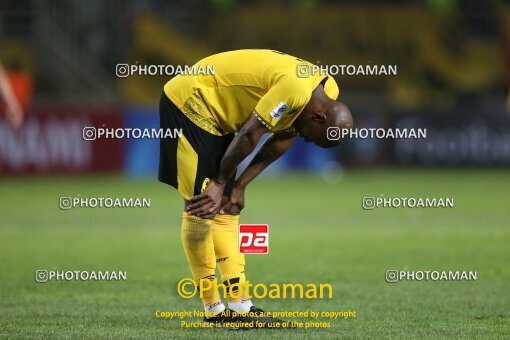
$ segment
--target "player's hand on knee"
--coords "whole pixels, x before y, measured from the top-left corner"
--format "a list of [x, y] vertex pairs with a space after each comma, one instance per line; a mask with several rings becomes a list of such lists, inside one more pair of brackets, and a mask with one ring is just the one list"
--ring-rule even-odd
[[220, 210], [222, 197], [223, 197], [224, 185], [218, 183], [214, 181], [210, 181], [206, 189], [200, 194], [195, 196], [190, 199], [191, 204], [186, 207], [186, 209], [190, 215], [195, 215], [201, 218], [205, 218], [209, 219], [213, 218], [218, 212]]
[[244, 196], [245, 188], [240, 186], [234, 186], [229, 201], [220, 208], [220, 214], [226, 214], [235, 215], [239, 214], [242, 209], [244, 208], [245, 204], [245, 200]]

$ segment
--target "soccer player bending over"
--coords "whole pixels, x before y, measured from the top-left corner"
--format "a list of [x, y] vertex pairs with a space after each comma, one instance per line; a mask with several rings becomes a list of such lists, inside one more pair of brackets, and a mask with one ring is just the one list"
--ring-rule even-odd
[[[312, 64], [281, 52], [266, 50], [238, 50], [213, 55], [198, 62], [195, 66], [202, 70], [213, 67], [215, 74], [178, 75], [165, 84], [160, 103], [160, 122], [163, 129], [182, 129], [183, 135], [180, 139], [161, 139], [159, 180], [176, 188], [185, 200], [182, 225], [182, 242], [191, 271], [198, 287], [200, 279], [216, 281], [215, 270], [217, 265], [221, 274], [221, 281], [227, 288], [237, 283], [234, 288], [245, 283], [245, 258], [238, 250], [238, 226], [239, 214], [244, 206], [244, 192], [247, 185], [269, 165], [287, 151], [298, 136], [321, 147], [333, 147], [341, 141], [327, 140], [327, 127], [352, 128], [352, 116], [347, 106], [336, 100], [340, 91], [334, 79], [323, 73], [307, 74], [298, 69], [305, 67], [312, 71]], [[202, 291], [206, 320], [219, 324], [236, 321], [220, 299], [218, 290]], [[264, 325], [279, 321], [260, 314], [262, 310], [255, 308], [249, 299], [237, 298], [235, 292], [229, 291], [228, 308], [237, 313], [252, 312], [243, 321], [255, 320]], [[272, 133], [244, 172], [236, 180], [236, 168], [255, 148], [264, 133]]]

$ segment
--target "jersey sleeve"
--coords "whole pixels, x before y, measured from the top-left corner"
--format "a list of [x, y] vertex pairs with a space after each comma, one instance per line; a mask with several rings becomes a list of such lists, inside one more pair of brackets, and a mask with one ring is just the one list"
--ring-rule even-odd
[[311, 97], [310, 91], [303, 85], [295, 82], [283, 81], [274, 85], [259, 101], [255, 108], [255, 115], [260, 122], [264, 125], [272, 132], [278, 132], [290, 129], [291, 125], [304, 108]]

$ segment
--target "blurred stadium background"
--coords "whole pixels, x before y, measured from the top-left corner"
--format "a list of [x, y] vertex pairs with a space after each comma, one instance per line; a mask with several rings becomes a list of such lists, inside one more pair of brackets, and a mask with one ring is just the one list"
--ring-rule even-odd
[[98, 173], [105, 172], [139, 176], [154, 176], [157, 163], [157, 141], [119, 140], [101, 140], [90, 143], [79, 139], [81, 127], [105, 124], [110, 127], [151, 127], [157, 124], [157, 102], [168, 76], [133, 76], [118, 79], [115, 74], [116, 63], [190, 65], [207, 55], [228, 50], [246, 48], [267, 48], [279, 50], [322, 64], [398, 65], [398, 76], [337, 76], [342, 98], [354, 111], [356, 127], [428, 127], [428, 140], [401, 141], [353, 140], [343, 148], [325, 151], [298, 142], [289, 154], [272, 168], [273, 172], [292, 170], [314, 170], [337, 163], [352, 166], [508, 166], [510, 162], [510, 121], [507, 104], [510, 79], [510, 5], [508, 1], [458, 1], [454, 0], [358, 2], [305, 0], [285, 1], [249, 1], [229, 0], [191, 1], [31, 1], [5, 0], [0, 5], [0, 60], [7, 69], [15, 91], [27, 112], [26, 122], [18, 132], [10, 129], [3, 120], [0, 124], [0, 173], [5, 174]]
[[[359, 311], [358, 320], [333, 322], [331, 330], [295, 331], [304, 337], [451, 337], [482, 338], [509, 337], [509, 247], [508, 205], [510, 152], [510, 1], [446, 0], [399, 1], [267, 0], [108, 1], [100, 0], [5, 0], [0, 2], [0, 58], [27, 116], [21, 128], [14, 130], [0, 117], [0, 337], [164, 337], [181, 335], [178, 321], [157, 322], [153, 310], [188, 310], [198, 307], [198, 300], [181, 300], [174, 291], [177, 280], [190, 275], [179, 239], [181, 204], [178, 194], [156, 181], [159, 148], [157, 141], [125, 139], [82, 140], [82, 127], [158, 127], [157, 104], [166, 76], [115, 77], [116, 64], [190, 64], [212, 53], [241, 48], [266, 48], [278, 50], [321, 64], [398, 65], [398, 76], [359, 77], [337, 76], [341, 97], [352, 109], [357, 127], [427, 127], [429, 137], [424, 140], [351, 140], [338, 149], [322, 150], [298, 141], [289, 152], [247, 190], [247, 203], [242, 222], [271, 224], [271, 250], [268, 256], [249, 256], [247, 268], [251, 282], [331, 282], [336, 290], [334, 301], [264, 301], [261, 306], [270, 310], [351, 309]], [[391, 269], [478, 270], [478, 282], [416, 283], [385, 284], [384, 270]], [[128, 270], [126, 283], [60, 282], [36, 285], [33, 271], [41, 268], [79, 270]], [[454, 197], [454, 209], [385, 209], [367, 212], [361, 209], [362, 196]], [[151, 197], [151, 209], [58, 209], [58, 196]], [[186, 338], [207, 333], [188, 329]], [[223, 336], [227, 338], [253, 338], [253, 334]]]

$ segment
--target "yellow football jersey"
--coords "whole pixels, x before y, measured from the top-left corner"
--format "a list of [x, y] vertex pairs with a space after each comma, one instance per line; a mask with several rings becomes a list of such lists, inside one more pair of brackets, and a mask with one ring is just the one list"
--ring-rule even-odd
[[315, 88], [326, 78], [325, 91], [330, 98], [337, 99], [339, 92], [338, 86], [333, 78], [321, 72], [306, 74], [302, 68], [310, 70], [313, 65], [301, 59], [277, 51], [253, 49], [231, 51], [213, 55], [201, 60], [196, 64], [197, 68], [213, 70], [214, 74], [177, 75], [164, 85], [164, 91], [168, 97], [193, 123], [212, 134], [219, 136], [238, 131], [253, 113], [271, 132], [292, 131], [291, 125], [309, 101]]

